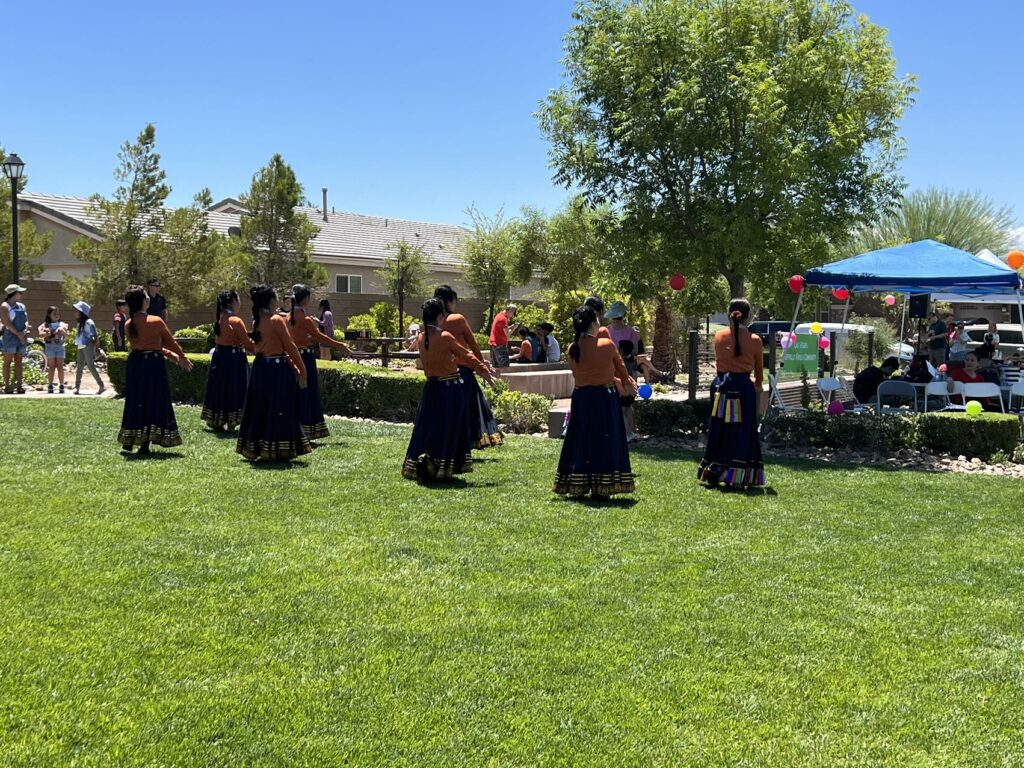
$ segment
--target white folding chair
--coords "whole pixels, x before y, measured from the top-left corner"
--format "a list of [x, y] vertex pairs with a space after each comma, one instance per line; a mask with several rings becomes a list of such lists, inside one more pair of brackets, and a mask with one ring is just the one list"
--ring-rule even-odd
[[911, 400], [913, 404], [913, 411], [918, 411], [917, 389], [913, 384], [903, 381], [885, 381], [879, 385], [876, 396], [876, 416], [885, 413], [901, 413], [905, 412], [902, 406], [883, 406], [883, 398], [897, 398], [901, 400], [905, 398]]
[[817, 385], [822, 401], [826, 406], [834, 399], [842, 399], [840, 395], [835, 393], [841, 393], [843, 389], [842, 383], [838, 378], [832, 377], [823, 377], [817, 379]]
[[955, 404], [951, 402], [950, 396], [963, 396], [964, 386], [962, 382], [954, 381], [952, 394], [949, 390], [947, 381], [934, 381], [926, 384], [924, 392], [924, 412], [928, 413], [929, 398], [940, 398], [943, 402], [943, 406], [942, 410], [964, 410], [965, 406], [960, 404]]
[[[1012, 413], [1014, 409], [1014, 398], [1016, 397], [1024, 399], [1024, 380], [1019, 380], [1012, 384], [1009, 394], [1009, 409]], [[1024, 413], [1024, 404], [1023, 402], [1020, 408], [1020, 412]]]
[[999, 386], [993, 383], [966, 383], [964, 387], [964, 400], [970, 399], [995, 398], [999, 404], [1001, 412], [1005, 413], [1005, 407], [1002, 398], [1002, 394]]

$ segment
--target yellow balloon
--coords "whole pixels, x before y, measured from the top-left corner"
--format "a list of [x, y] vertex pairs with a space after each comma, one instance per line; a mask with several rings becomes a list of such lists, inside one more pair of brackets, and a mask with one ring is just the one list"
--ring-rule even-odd
[[815, 334], [821, 334], [823, 331], [823, 326], [817, 322], [813, 322], [810, 327], [811, 332]]
[[969, 415], [974, 416], [980, 415], [983, 411], [983, 407], [981, 403], [977, 401], [969, 401], [966, 406], [966, 411]]

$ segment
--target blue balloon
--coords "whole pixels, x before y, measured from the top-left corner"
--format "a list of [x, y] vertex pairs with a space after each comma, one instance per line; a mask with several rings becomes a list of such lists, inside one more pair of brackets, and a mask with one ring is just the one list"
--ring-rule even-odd
[[638, 393], [641, 398], [646, 400], [650, 398], [653, 394], [653, 390], [650, 385], [645, 383], [641, 385], [638, 389]]

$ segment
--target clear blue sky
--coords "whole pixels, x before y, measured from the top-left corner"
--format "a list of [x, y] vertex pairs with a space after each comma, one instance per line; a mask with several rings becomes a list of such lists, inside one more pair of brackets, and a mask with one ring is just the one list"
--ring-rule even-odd
[[[553, 210], [566, 199], [566, 192], [551, 183], [545, 146], [531, 113], [560, 78], [561, 38], [570, 23], [571, 0], [274, 3], [264, 1], [60, 2], [7, 4], [2, 14], [5, 73], [17, 61], [17, 88], [7, 73], [0, 115], [0, 143], [26, 160], [32, 190], [73, 195], [111, 192], [118, 145], [154, 121], [174, 203], [186, 203], [197, 189], [208, 185], [217, 199], [244, 191], [254, 171], [278, 151], [294, 166], [311, 199], [319, 202], [321, 186], [330, 187], [330, 203], [341, 210], [439, 222], [464, 223], [466, 206], [514, 212], [525, 202]], [[904, 171], [912, 187], [934, 185], [981, 190], [1000, 203], [1010, 204], [1024, 223], [1024, 57], [1019, 40], [1024, 24], [1022, 0], [855, 0], [854, 7], [889, 29], [901, 73], [916, 73], [921, 91], [903, 126], [910, 149]]]

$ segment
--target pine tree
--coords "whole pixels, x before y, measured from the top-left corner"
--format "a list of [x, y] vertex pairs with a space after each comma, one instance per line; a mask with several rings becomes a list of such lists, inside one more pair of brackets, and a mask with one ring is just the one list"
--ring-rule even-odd
[[241, 218], [242, 242], [252, 261], [251, 277], [254, 282], [283, 287], [296, 283], [303, 283], [313, 286], [325, 286], [329, 278], [325, 269], [312, 261], [312, 241], [318, 232], [316, 225], [296, 209], [303, 200], [303, 187], [298, 181], [292, 168], [285, 162], [280, 154], [275, 154], [266, 167], [260, 169], [253, 177], [250, 190], [240, 198], [246, 211]]

